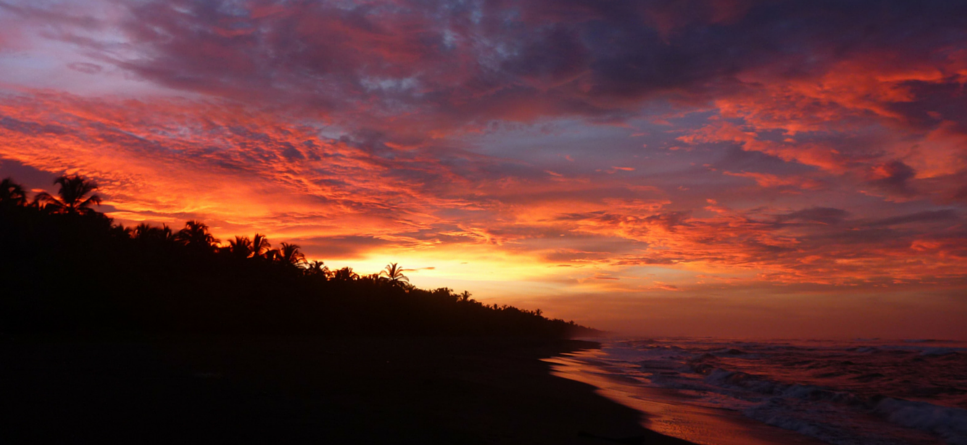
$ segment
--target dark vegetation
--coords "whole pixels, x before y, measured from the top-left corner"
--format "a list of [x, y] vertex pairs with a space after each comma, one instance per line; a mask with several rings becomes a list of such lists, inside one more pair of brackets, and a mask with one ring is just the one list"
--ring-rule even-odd
[[396, 262], [377, 275], [360, 276], [348, 268], [329, 270], [321, 261], [308, 262], [295, 244], [282, 243], [275, 250], [264, 236], [235, 237], [222, 246], [202, 222], [189, 221], [179, 230], [142, 224], [132, 228], [113, 223], [112, 219], [94, 209], [101, 202], [94, 183], [77, 176], [61, 176], [55, 183], [61, 187], [56, 197], [42, 192], [30, 200], [21, 186], [6, 178], [0, 188], [0, 333], [32, 333], [259, 334], [470, 335], [492, 335], [562, 337], [593, 334], [597, 331], [568, 322], [544, 318], [540, 312], [479, 303], [467, 291], [459, 294], [447, 288], [424, 290], [412, 286]]

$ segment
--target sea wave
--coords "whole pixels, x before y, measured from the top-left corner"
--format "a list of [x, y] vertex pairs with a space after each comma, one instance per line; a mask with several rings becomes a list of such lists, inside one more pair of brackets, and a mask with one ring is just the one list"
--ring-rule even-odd
[[948, 444], [957, 445], [967, 445], [967, 410], [956, 408], [940, 406], [924, 402], [908, 401], [889, 398], [885, 398], [877, 404], [873, 411], [894, 423], [905, 427], [912, 428], [936, 434], [943, 438]]
[[936, 444], [967, 445], [967, 349], [962, 343], [927, 340], [898, 344], [882, 340], [839, 342], [824, 341], [734, 342], [705, 339], [642, 339], [613, 345], [605, 350], [612, 359], [636, 365], [643, 381], [650, 385], [682, 391], [695, 403], [738, 411], [755, 420], [810, 436], [833, 444], [852, 445]]

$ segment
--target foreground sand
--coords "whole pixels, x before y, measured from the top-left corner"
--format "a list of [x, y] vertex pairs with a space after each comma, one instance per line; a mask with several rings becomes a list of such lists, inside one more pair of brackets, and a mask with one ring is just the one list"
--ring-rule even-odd
[[640, 427], [640, 413], [596, 395], [592, 386], [549, 375], [549, 365], [537, 359], [595, 345], [568, 341], [551, 342], [497, 339], [291, 339], [206, 337], [197, 338], [129, 340], [0, 339], [0, 391], [5, 415], [0, 422], [4, 443], [105, 443], [267, 443], [576, 444], [614, 443], [641, 444], [687, 444]]

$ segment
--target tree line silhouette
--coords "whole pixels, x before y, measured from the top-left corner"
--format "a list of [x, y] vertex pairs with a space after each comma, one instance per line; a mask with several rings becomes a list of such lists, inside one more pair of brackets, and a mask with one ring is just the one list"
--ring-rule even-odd
[[187, 221], [182, 229], [144, 224], [129, 229], [93, 209], [102, 203], [95, 183], [78, 175], [63, 175], [54, 182], [60, 187], [56, 196], [41, 192], [30, 199], [22, 186], [7, 177], [0, 185], [0, 332], [294, 334], [500, 335], [562, 337], [596, 334], [596, 330], [558, 319], [545, 319], [540, 310], [530, 311], [508, 306], [486, 305], [471, 298], [470, 292], [457, 293], [448, 288], [425, 290], [413, 286], [398, 263], [391, 263], [378, 274], [361, 276], [348, 267], [332, 271], [321, 261], [307, 261], [299, 245], [283, 242], [275, 249], [264, 235], [236, 236], [223, 245], [201, 221]]

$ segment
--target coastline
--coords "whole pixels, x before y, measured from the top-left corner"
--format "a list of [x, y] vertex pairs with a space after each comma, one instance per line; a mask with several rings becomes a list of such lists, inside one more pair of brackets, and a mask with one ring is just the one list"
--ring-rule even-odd
[[628, 377], [622, 378], [606, 370], [606, 365], [598, 361], [601, 349], [589, 350], [585, 349], [562, 354], [544, 361], [552, 365], [552, 371], [554, 375], [594, 386], [599, 394], [615, 402], [642, 412], [642, 427], [699, 444], [730, 445], [821, 445], [825, 443], [795, 432], [770, 426], [725, 409], [698, 406], [690, 403], [685, 395], [671, 390], [650, 387]]
[[841, 340], [822, 339], [766, 340], [693, 338], [612, 339], [603, 341], [599, 349], [578, 351], [546, 360], [554, 365], [554, 374], [595, 385], [602, 395], [648, 414], [643, 427], [705, 445], [751, 445], [844, 443], [917, 444], [961, 443], [967, 432], [967, 413], [964, 409], [963, 374], [967, 348], [955, 341], [867, 339]]
[[170, 443], [177, 441], [201, 442], [460, 443], [544, 443], [581, 444], [610, 443], [689, 444], [641, 427], [641, 413], [600, 396], [594, 386], [551, 375], [551, 365], [540, 360], [597, 346], [591, 342], [501, 338], [343, 338], [211, 336], [128, 340], [103, 339], [6, 338], [0, 341], [0, 352], [6, 365], [0, 372], [4, 411], [15, 414], [5, 417], [3, 428], [10, 444], [45, 440]]

